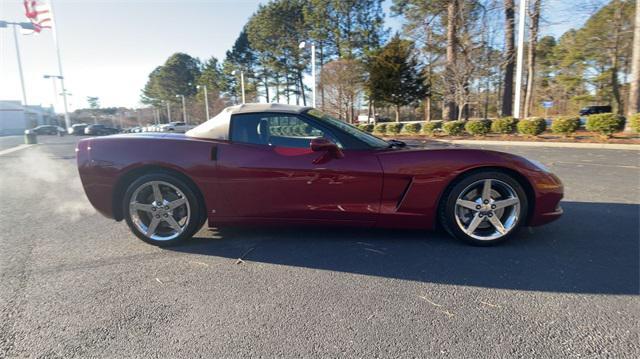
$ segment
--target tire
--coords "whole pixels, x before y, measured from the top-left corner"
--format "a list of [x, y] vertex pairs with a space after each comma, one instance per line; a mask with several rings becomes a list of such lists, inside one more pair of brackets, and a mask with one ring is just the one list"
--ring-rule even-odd
[[[528, 213], [528, 198], [521, 184], [513, 177], [503, 172], [495, 171], [480, 171], [465, 176], [453, 183], [444, 194], [439, 210], [439, 222], [450, 235], [473, 245], [482, 246], [489, 246], [503, 242], [512, 237], [526, 220]], [[487, 191], [487, 183], [489, 183], [489, 191]]]
[[[144, 175], [132, 182], [128, 187], [125, 193], [122, 205], [125, 220], [131, 231], [144, 242], [161, 247], [171, 246], [181, 243], [190, 238], [200, 229], [203, 223], [203, 207], [196, 194], [197, 190], [184, 180], [172, 174], [159, 172]], [[156, 186], [160, 193], [160, 197], [156, 196]], [[162, 202], [157, 201], [161, 198]]]

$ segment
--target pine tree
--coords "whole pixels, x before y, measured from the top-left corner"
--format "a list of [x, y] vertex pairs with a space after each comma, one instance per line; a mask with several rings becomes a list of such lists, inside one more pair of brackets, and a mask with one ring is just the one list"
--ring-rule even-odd
[[414, 53], [414, 45], [410, 41], [401, 39], [397, 34], [378, 52], [372, 56], [368, 65], [369, 77], [367, 81], [367, 87], [370, 98], [374, 101], [393, 105], [395, 109], [395, 121], [399, 122], [400, 107], [414, 103], [424, 98], [427, 90], [423, 73]]

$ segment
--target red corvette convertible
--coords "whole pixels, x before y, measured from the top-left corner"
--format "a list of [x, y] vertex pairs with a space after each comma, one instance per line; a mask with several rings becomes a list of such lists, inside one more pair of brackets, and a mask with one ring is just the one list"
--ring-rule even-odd
[[118, 221], [125, 220], [133, 233], [146, 242], [160, 246], [176, 244], [191, 237], [208, 221], [208, 226], [294, 224], [363, 226], [392, 228], [433, 229], [439, 225], [453, 236], [477, 245], [488, 245], [503, 241], [513, 235], [519, 227], [540, 225], [558, 218], [562, 213], [559, 203], [563, 195], [562, 182], [541, 164], [511, 154], [475, 149], [426, 149], [410, 148], [400, 141], [384, 141], [312, 108], [275, 104], [247, 104], [227, 108], [215, 117], [184, 134], [142, 133], [83, 139], [77, 144], [77, 159], [80, 176], [89, 201], [102, 214]]

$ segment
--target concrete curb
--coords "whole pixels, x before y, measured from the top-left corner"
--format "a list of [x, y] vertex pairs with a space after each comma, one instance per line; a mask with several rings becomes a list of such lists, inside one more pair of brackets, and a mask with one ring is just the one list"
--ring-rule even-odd
[[0, 156], [6, 155], [20, 150], [28, 148], [35, 145], [36, 144], [21, 144], [16, 146], [3, 150], [0, 151]]
[[522, 141], [502, 141], [480, 140], [449, 140], [429, 139], [438, 142], [467, 145], [490, 145], [511, 146], [534, 147], [574, 148], [589, 149], [629, 150], [640, 151], [640, 145], [632, 144], [616, 144], [594, 143], [579, 143], [557, 142], [544, 142]]

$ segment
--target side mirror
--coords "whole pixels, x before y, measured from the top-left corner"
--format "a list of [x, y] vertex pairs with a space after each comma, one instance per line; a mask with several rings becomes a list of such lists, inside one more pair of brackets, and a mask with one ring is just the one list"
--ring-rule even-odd
[[317, 152], [325, 152], [330, 155], [334, 158], [339, 159], [344, 157], [344, 154], [340, 148], [333, 142], [326, 138], [319, 137], [321, 138], [315, 138], [310, 141], [310, 147], [312, 151]]

